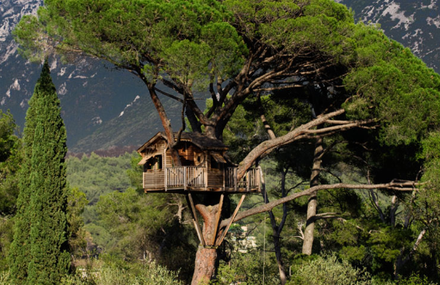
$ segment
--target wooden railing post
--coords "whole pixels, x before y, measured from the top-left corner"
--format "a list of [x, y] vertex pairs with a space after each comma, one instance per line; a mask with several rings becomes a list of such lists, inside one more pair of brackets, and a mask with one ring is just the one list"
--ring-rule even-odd
[[164, 190], [167, 191], [168, 177], [167, 178], [168, 174], [168, 168], [165, 168], [164, 171]]
[[207, 189], [209, 184], [208, 183], [208, 169], [206, 166], [203, 171], [204, 171], [204, 188]]
[[222, 172], [222, 176], [223, 186], [222, 190], [225, 191], [225, 187], [226, 173], [226, 168], [224, 168]]
[[250, 176], [250, 171], [247, 171], [246, 174], [246, 191], [249, 192], [250, 188], [250, 178], [249, 180]]
[[184, 190], [187, 190], [187, 167], [183, 167], [183, 186]]
[[237, 183], [238, 185], [237, 176], [237, 168], [234, 168], [234, 179], [233, 177], [234, 181], [234, 190], [236, 193], [237, 189]]

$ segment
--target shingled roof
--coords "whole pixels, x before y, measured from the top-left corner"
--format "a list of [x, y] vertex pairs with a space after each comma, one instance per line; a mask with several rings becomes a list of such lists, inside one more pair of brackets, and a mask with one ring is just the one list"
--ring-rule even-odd
[[[218, 150], [220, 151], [229, 149], [219, 140], [210, 138], [206, 136], [199, 133], [191, 132], [182, 132], [181, 136], [180, 141], [185, 142], [185, 141], [190, 142], [197, 146], [202, 150]], [[138, 149], [138, 153], [147, 148], [159, 139], [167, 140], [166, 136], [164, 132], [159, 132]], [[177, 139], [177, 133], [175, 133], [175, 139]]]

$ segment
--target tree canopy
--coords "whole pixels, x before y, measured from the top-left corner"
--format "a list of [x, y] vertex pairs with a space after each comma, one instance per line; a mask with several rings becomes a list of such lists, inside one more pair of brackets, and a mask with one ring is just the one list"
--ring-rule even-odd
[[[246, 98], [279, 90], [288, 90], [292, 96], [308, 101], [312, 106], [315, 116], [332, 113], [327, 120], [336, 116], [354, 121], [380, 122], [380, 136], [384, 143], [410, 143], [424, 136], [426, 130], [434, 128], [438, 120], [438, 91], [440, 77], [400, 44], [389, 39], [375, 26], [354, 23], [352, 12], [342, 5], [329, 0], [263, 1], [109, 1], [69, 1], [49, 0], [38, 10], [38, 16], [25, 16], [15, 31], [16, 38], [23, 47], [24, 54], [30, 57], [40, 56], [53, 51], [67, 55], [83, 53], [107, 60], [134, 73], [144, 81], [159, 113], [168, 136], [172, 137], [171, 126], [158, 95], [168, 96], [182, 102], [193, 131], [202, 131], [208, 136], [222, 138], [223, 131], [235, 110]], [[194, 99], [194, 91], [210, 92], [213, 102], [212, 106], [206, 113], [201, 110]], [[162, 82], [166, 87], [159, 89], [157, 82]], [[346, 114], [332, 112], [342, 109]]]

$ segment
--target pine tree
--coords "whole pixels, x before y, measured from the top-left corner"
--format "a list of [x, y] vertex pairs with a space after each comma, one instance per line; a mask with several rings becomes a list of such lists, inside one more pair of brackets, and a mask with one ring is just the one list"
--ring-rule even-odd
[[24, 162], [22, 168], [20, 186], [20, 193], [17, 204], [18, 209], [14, 231], [14, 240], [11, 246], [10, 256], [11, 262], [11, 275], [15, 283], [22, 284], [58, 284], [60, 280], [68, 271], [70, 263], [70, 256], [67, 250], [67, 218], [66, 214], [67, 204], [66, 172], [64, 159], [67, 151], [66, 144], [66, 130], [60, 114], [59, 100], [57, 96], [55, 87], [50, 76], [50, 70], [46, 60], [29, 105], [24, 132]]

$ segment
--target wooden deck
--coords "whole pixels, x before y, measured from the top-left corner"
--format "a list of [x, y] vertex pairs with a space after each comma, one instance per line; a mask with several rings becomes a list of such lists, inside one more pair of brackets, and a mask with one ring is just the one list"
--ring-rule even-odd
[[241, 181], [237, 181], [237, 167], [227, 168], [223, 171], [215, 169], [211, 170], [202, 167], [186, 166], [161, 169], [159, 170], [149, 170], [143, 174], [143, 185], [145, 192], [155, 192], [174, 191], [178, 192], [187, 191], [229, 192], [234, 193], [260, 192], [260, 168], [249, 169]]

